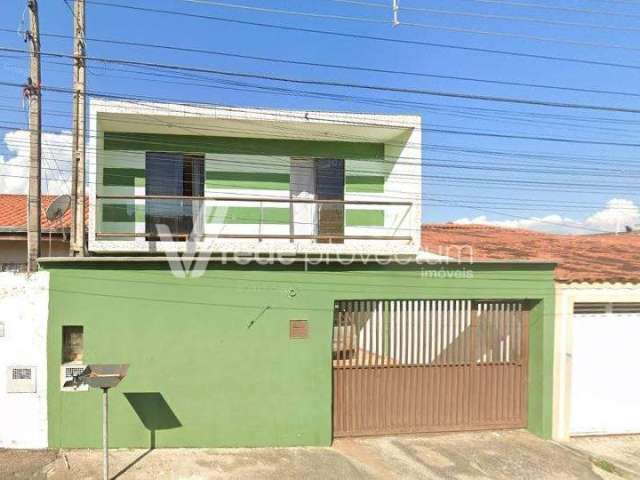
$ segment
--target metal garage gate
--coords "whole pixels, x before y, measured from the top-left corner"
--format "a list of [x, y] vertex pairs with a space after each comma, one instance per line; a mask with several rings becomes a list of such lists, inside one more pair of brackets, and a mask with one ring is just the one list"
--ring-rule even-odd
[[640, 384], [637, 380], [640, 356], [638, 346], [640, 335], [640, 303], [575, 303], [572, 329], [573, 335], [571, 382], [571, 410], [570, 431], [572, 435], [621, 434], [640, 433]]
[[334, 437], [394, 433], [428, 432], [526, 427], [527, 420], [528, 313], [520, 302], [476, 302], [465, 300], [352, 300], [335, 302], [333, 350], [333, 420]]

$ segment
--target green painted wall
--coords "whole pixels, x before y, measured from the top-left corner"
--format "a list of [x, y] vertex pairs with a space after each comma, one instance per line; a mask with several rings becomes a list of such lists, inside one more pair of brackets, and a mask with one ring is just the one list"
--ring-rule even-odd
[[[423, 268], [415, 266], [374, 267], [318, 266], [305, 271], [301, 266], [213, 266], [198, 278], [178, 279], [162, 264], [71, 264], [50, 264], [50, 315], [48, 333], [48, 376], [49, 444], [51, 448], [94, 447], [100, 446], [100, 396], [96, 391], [74, 393], [60, 392], [59, 374], [63, 325], [84, 325], [85, 362], [92, 363], [124, 362], [131, 365], [128, 377], [111, 395], [111, 446], [116, 447], [149, 447], [153, 429], [157, 447], [301, 445], [328, 445], [331, 441], [331, 346], [333, 301], [340, 299], [458, 298], [476, 299], [531, 299], [535, 306], [531, 324], [531, 361], [529, 373], [529, 429], [547, 438], [551, 434], [553, 325], [553, 279], [550, 267], [529, 265], [505, 267], [478, 265], [464, 271], [439, 267]], [[311, 333], [308, 339], [289, 340], [288, 333], [290, 319], [308, 319]]]
[[379, 143], [321, 141], [266, 139], [193, 135], [165, 135], [140, 133], [104, 132], [104, 150], [172, 151], [176, 152], [271, 155], [279, 156], [284, 155], [288, 156], [365, 159], [384, 159], [384, 144]]
[[107, 186], [123, 186], [128, 187], [141, 186], [145, 186], [145, 172], [144, 168], [104, 167], [102, 185]]
[[384, 225], [385, 210], [359, 209], [353, 209], [347, 208], [345, 211], [345, 226], [352, 226], [383, 227]]
[[[553, 318], [549, 318], [554, 308], [553, 302], [545, 301], [544, 303], [532, 301], [529, 327], [530, 333], [529, 370], [529, 394], [528, 403], [529, 429], [534, 433], [544, 438], [551, 438], [552, 432], [552, 410], [551, 405], [553, 394], [553, 374], [554, 340]], [[543, 375], [537, 374], [544, 371]], [[540, 399], [546, 399], [542, 403]]]
[[122, 201], [122, 203], [115, 204], [109, 203], [104, 203], [102, 211], [102, 222], [128, 222], [133, 224], [135, 222], [145, 222], [145, 213], [144, 206], [140, 205], [136, 206], [132, 200], [128, 201]]
[[[290, 158], [295, 156], [341, 158], [345, 159], [345, 192], [350, 193], [384, 193], [385, 175], [391, 166], [386, 164], [384, 154], [384, 143], [310, 141], [187, 135], [169, 135], [117, 132], [104, 132], [104, 145], [98, 157], [98, 190], [101, 195], [134, 195], [136, 187], [145, 187], [145, 151], [167, 151], [201, 153], [205, 154], [206, 179], [205, 184], [206, 194], [212, 196], [222, 190], [269, 190], [276, 194], [283, 193], [287, 196], [290, 189]], [[141, 216], [128, 208], [117, 207], [113, 201], [100, 201], [98, 207], [98, 230], [102, 233], [134, 232], [136, 222], [144, 221], [144, 211]], [[362, 224], [362, 217], [350, 226], [376, 226], [380, 216]], [[277, 213], [277, 219], [266, 223], [288, 223], [288, 219]], [[227, 217], [230, 224], [256, 222], [236, 221], [233, 215]]]
[[290, 214], [290, 209], [277, 207], [223, 207], [211, 207], [207, 209], [207, 223], [224, 224], [289, 224]]
[[345, 180], [345, 191], [348, 193], [383, 193], [384, 189], [385, 177], [381, 175], [346, 175]]
[[255, 189], [278, 190], [288, 191], [290, 183], [290, 173], [251, 172], [237, 172], [209, 171], [206, 175], [206, 187], [213, 189]]

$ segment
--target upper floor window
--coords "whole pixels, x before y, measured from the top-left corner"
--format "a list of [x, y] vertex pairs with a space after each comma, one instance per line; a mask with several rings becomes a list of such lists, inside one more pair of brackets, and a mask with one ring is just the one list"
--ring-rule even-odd
[[146, 196], [166, 196], [167, 198], [151, 198], [146, 201], [145, 220], [147, 238], [157, 237], [163, 233], [161, 225], [166, 226], [174, 239], [183, 240], [191, 233], [198, 234], [203, 233], [203, 217], [202, 200], [185, 198], [182, 197], [204, 197], [204, 156], [191, 154], [156, 152], [147, 152], [145, 161], [146, 179]]
[[319, 243], [343, 243], [344, 231], [344, 205], [345, 177], [344, 160], [340, 159], [315, 159], [315, 172], [316, 198], [320, 201], [318, 204], [318, 214], [317, 233]]

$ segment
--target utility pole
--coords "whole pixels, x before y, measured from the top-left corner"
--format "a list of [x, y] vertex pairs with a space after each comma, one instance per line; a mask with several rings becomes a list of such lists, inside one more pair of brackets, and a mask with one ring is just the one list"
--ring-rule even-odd
[[73, 95], [72, 182], [72, 219], [70, 245], [70, 255], [75, 256], [85, 256], [85, 251], [85, 158], [86, 154], [85, 137], [86, 103], [86, 59], [85, 36], [85, 0], [75, 0], [74, 13], [74, 48]]
[[41, 225], [41, 83], [40, 60], [40, 40], [38, 10], [37, 0], [28, 0], [28, 6], [30, 21], [30, 28], [26, 35], [26, 40], [29, 44], [30, 62], [30, 74], [24, 94], [28, 97], [29, 107], [30, 153], [28, 188], [27, 224], [27, 254], [28, 260], [27, 264], [28, 272], [35, 272], [38, 268], [37, 260], [40, 255]]

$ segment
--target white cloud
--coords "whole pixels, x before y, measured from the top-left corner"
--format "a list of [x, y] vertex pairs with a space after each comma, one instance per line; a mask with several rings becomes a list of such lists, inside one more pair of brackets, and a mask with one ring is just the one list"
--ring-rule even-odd
[[640, 207], [632, 201], [627, 199], [613, 198], [607, 202], [606, 208], [593, 214], [584, 221], [587, 226], [609, 231], [622, 231], [626, 225], [633, 226], [640, 223]]
[[628, 225], [632, 226], [640, 223], [640, 207], [631, 200], [614, 198], [607, 202], [605, 208], [594, 213], [583, 220], [574, 219], [555, 214], [539, 217], [533, 217], [509, 220], [491, 220], [485, 216], [458, 219], [453, 223], [462, 224], [477, 224], [490, 225], [507, 228], [521, 228], [552, 233], [575, 234], [581, 234], [596, 233], [606, 231], [614, 232], [623, 230]]
[[[70, 193], [71, 163], [71, 135], [67, 131], [58, 134], [50, 133], [44, 133], [42, 137], [42, 194], [55, 194]], [[16, 130], [5, 133], [4, 142], [11, 155], [6, 156], [0, 155], [0, 193], [27, 193], [27, 183], [29, 159], [29, 131]]]

